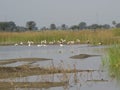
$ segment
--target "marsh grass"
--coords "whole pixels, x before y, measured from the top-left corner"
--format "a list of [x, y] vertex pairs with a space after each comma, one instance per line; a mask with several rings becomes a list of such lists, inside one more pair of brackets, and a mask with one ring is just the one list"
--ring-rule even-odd
[[[2, 60], [0, 62], [1, 66], [0, 68], [0, 72], [1, 76], [0, 74], [0, 79], [7, 78], [23, 77], [34, 75], [41, 75], [50, 74], [61, 73], [65, 76], [67, 77], [67, 73], [71, 73], [82, 72], [93, 72], [96, 70], [84, 70], [70, 69], [66, 69], [64, 68], [64, 64], [62, 60], [59, 66], [58, 64], [58, 67], [55, 67], [54, 63], [52, 61], [52, 66], [48, 67], [44, 67], [32, 66], [32, 65], [31, 63], [36, 61], [40, 61], [49, 60], [51, 59], [41, 58], [20, 58], [18, 59]], [[21, 65], [14, 67], [7, 67], [1, 65], [8, 64], [16, 62], [22, 62], [20, 61], [25, 61], [29, 62], [29, 63]], [[68, 80], [67, 78], [66, 80]]]
[[120, 29], [119, 28], [116, 28], [116, 30], [115, 28], [113, 32], [115, 36], [120, 36]]
[[109, 48], [108, 49], [108, 56], [106, 60], [105, 59], [105, 63], [106, 61], [109, 68], [109, 72], [111, 77], [116, 78], [118, 80], [120, 80], [120, 45], [116, 44], [118, 45], [114, 45]]
[[[52, 61], [52, 66], [48, 67], [40, 67], [34, 66], [34, 67], [30, 65], [24, 65], [13, 67], [0, 67], [0, 80], [1, 78], [2, 82], [0, 82], [0, 89], [2, 88], [7, 90], [9, 88], [13, 89], [14, 88], [28, 88], [26, 89], [33, 88], [44, 88], [55, 87], [69, 85], [70, 79], [71, 79], [71, 75], [69, 75], [69, 73], [73, 73], [74, 75], [74, 82], [77, 83], [80, 81], [78, 77], [78, 73], [80, 72], [81, 73], [87, 73], [85, 74], [95, 72], [97, 72], [95, 71], [99, 72], [99, 70], [78, 70], [77, 71], [76, 66], [74, 63], [74, 68], [72, 69], [65, 69], [64, 67], [64, 63], [62, 60], [60, 66], [56, 67], [55, 66], [53, 62]], [[34, 75], [38, 75], [38, 77], [42, 75], [43, 76], [45, 76], [41, 78], [46, 80], [44, 81], [46, 82], [25, 82], [28, 80], [23, 80], [23, 82], [16, 82], [11, 80], [14, 80], [16, 78], [20, 78], [22, 79], [23, 77], [34, 76]], [[54, 74], [59, 74], [62, 76], [59, 79], [60, 82], [54, 82], [54, 80], [50, 81], [51, 80], [51, 76], [50, 78], [49, 75], [53, 75], [53, 79], [54, 78]], [[5, 79], [9, 79], [8, 81], [4, 81], [2, 80], [7, 80]], [[30, 59], [31, 62], [34, 59]]]
[[[79, 39], [80, 41], [80, 43], [86, 43], [87, 40], [89, 40], [91, 44], [95, 44], [95, 45], [99, 43], [100, 42], [102, 42], [104, 44], [109, 44], [119, 42], [119, 39], [114, 38], [116, 37], [116, 30], [112, 29], [114, 30], [83, 30], [79, 31], [75, 30], [77, 31], [68, 30], [64, 31], [65, 30], [51, 30], [47, 31], [33, 32], [0, 32], [0, 44], [3, 45], [7, 45], [11, 44], [20, 43], [21, 41], [25, 44], [27, 44], [27, 41], [33, 41], [35, 45], [36, 44], [39, 43], [43, 40], [46, 40], [47, 42], [47, 43], [51, 41], [56, 41], [57, 44], [57, 41], [61, 39], [65, 39], [67, 41], [65, 42], [70, 41], [75, 41], [75, 43], [77, 43], [76, 40]], [[119, 31], [118, 29], [117, 32]]]

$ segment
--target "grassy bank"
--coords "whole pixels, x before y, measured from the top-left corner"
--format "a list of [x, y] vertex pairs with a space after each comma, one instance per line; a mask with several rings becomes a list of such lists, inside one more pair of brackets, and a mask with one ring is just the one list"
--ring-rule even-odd
[[33, 41], [35, 45], [36, 44], [39, 43], [43, 40], [46, 40], [48, 45], [50, 42], [54, 42], [54, 44], [56, 44], [62, 39], [66, 40], [65, 41], [64, 43], [66, 43], [70, 41], [74, 41], [74, 43], [86, 43], [88, 39], [90, 43], [93, 44], [98, 44], [100, 42], [104, 43], [102, 44], [106, 44], [119, 43], [120, 42], [119, 37], [120, 39], [118, 31], [120, 31], [120, 30], [95, 30], [97, 31], [93, 30], [85, 30], [77, 31], [65, 30], [67, 31], [63, 30], [51, 30], [47, 31], [33, 32], [0, 32], [0, 44], [3, 45], [13, 44], [23, 42], [25, 44], [27, 44], [28, 41]]

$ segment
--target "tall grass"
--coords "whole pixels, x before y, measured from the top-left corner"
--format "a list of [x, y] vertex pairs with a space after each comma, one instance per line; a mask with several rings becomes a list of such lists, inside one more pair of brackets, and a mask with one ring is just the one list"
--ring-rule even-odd
[[65, 30], [67, 31], [59, 30], [50, 30], [48, 31], [32, 32], [0, 32], [0, 44], [12, 44], [21, 42], [21, 41], [25, 43], [25, 42], [30, 41], [32, 41], [36, 43], [40, 43], [40, 41], [45, 40], [49, 42], [54, 40], [55, 41], [60, 40], [61, 38], [66, 40], [67, 41], [76, 41], [78, 38], [80, 41], [80, 43], [84, 43], [88, 40], [89, 40], [91, 44], [97, 44], [98, 42], [102, 42], [104, 44], [109, 44], [113, 43], [120, 42], [119, 37], [117, 38], [115, 38], [115, 33], [113, 31], [115, 30], [95, 30], [97, 31], [91, 30], [87, 30], [77, 31]]
[[114, 32], [113, 32], [115, 36], [120, 36], [120, 29], [118, 28], [114, 29]]
[[108, 60], [107, 58], [108, 62], [107, 60], [109, 69], [110, 76], [111, 76], [117, 79], [118, 80], [120, 80], [120, 45], [114, 45], [108, 49]]

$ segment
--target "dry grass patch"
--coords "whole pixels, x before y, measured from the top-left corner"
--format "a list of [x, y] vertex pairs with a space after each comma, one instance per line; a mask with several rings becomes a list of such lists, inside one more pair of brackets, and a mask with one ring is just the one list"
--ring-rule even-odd
[[66, 85], [66, 82], [0, 82], [0, 89], [4, 90], [2, 89], [5, 88], [7, 89], [5, 90], [9, 89], [8, 90], [11, 88], [11, 89], [14, 88], [44, 88], [55, 87], [62, 86]]
[[62, 73], [67, 74], [65, 73], [69, 73], [84, 72], [93, 72], [98, 70], [83, 70], [71, 69], [57, 68], [53, 67], [45, 68], [35, 67], [31, 67], [28, 65], [22, 65], [24, 66], [12, 67], [0, 67], [0, 79], [10, 78], [23, 77], [35, 75], [42, 75], [49, 74]]

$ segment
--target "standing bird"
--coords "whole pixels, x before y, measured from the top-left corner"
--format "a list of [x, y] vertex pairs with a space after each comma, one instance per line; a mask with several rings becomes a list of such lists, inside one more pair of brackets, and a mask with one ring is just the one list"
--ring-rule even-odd
[[23, 42], [20, 42], [20, 45], [23, 45]]
[[28, 46], [32, 46], [30, 45], [34, 43], [33, 41], [28, 41]]

